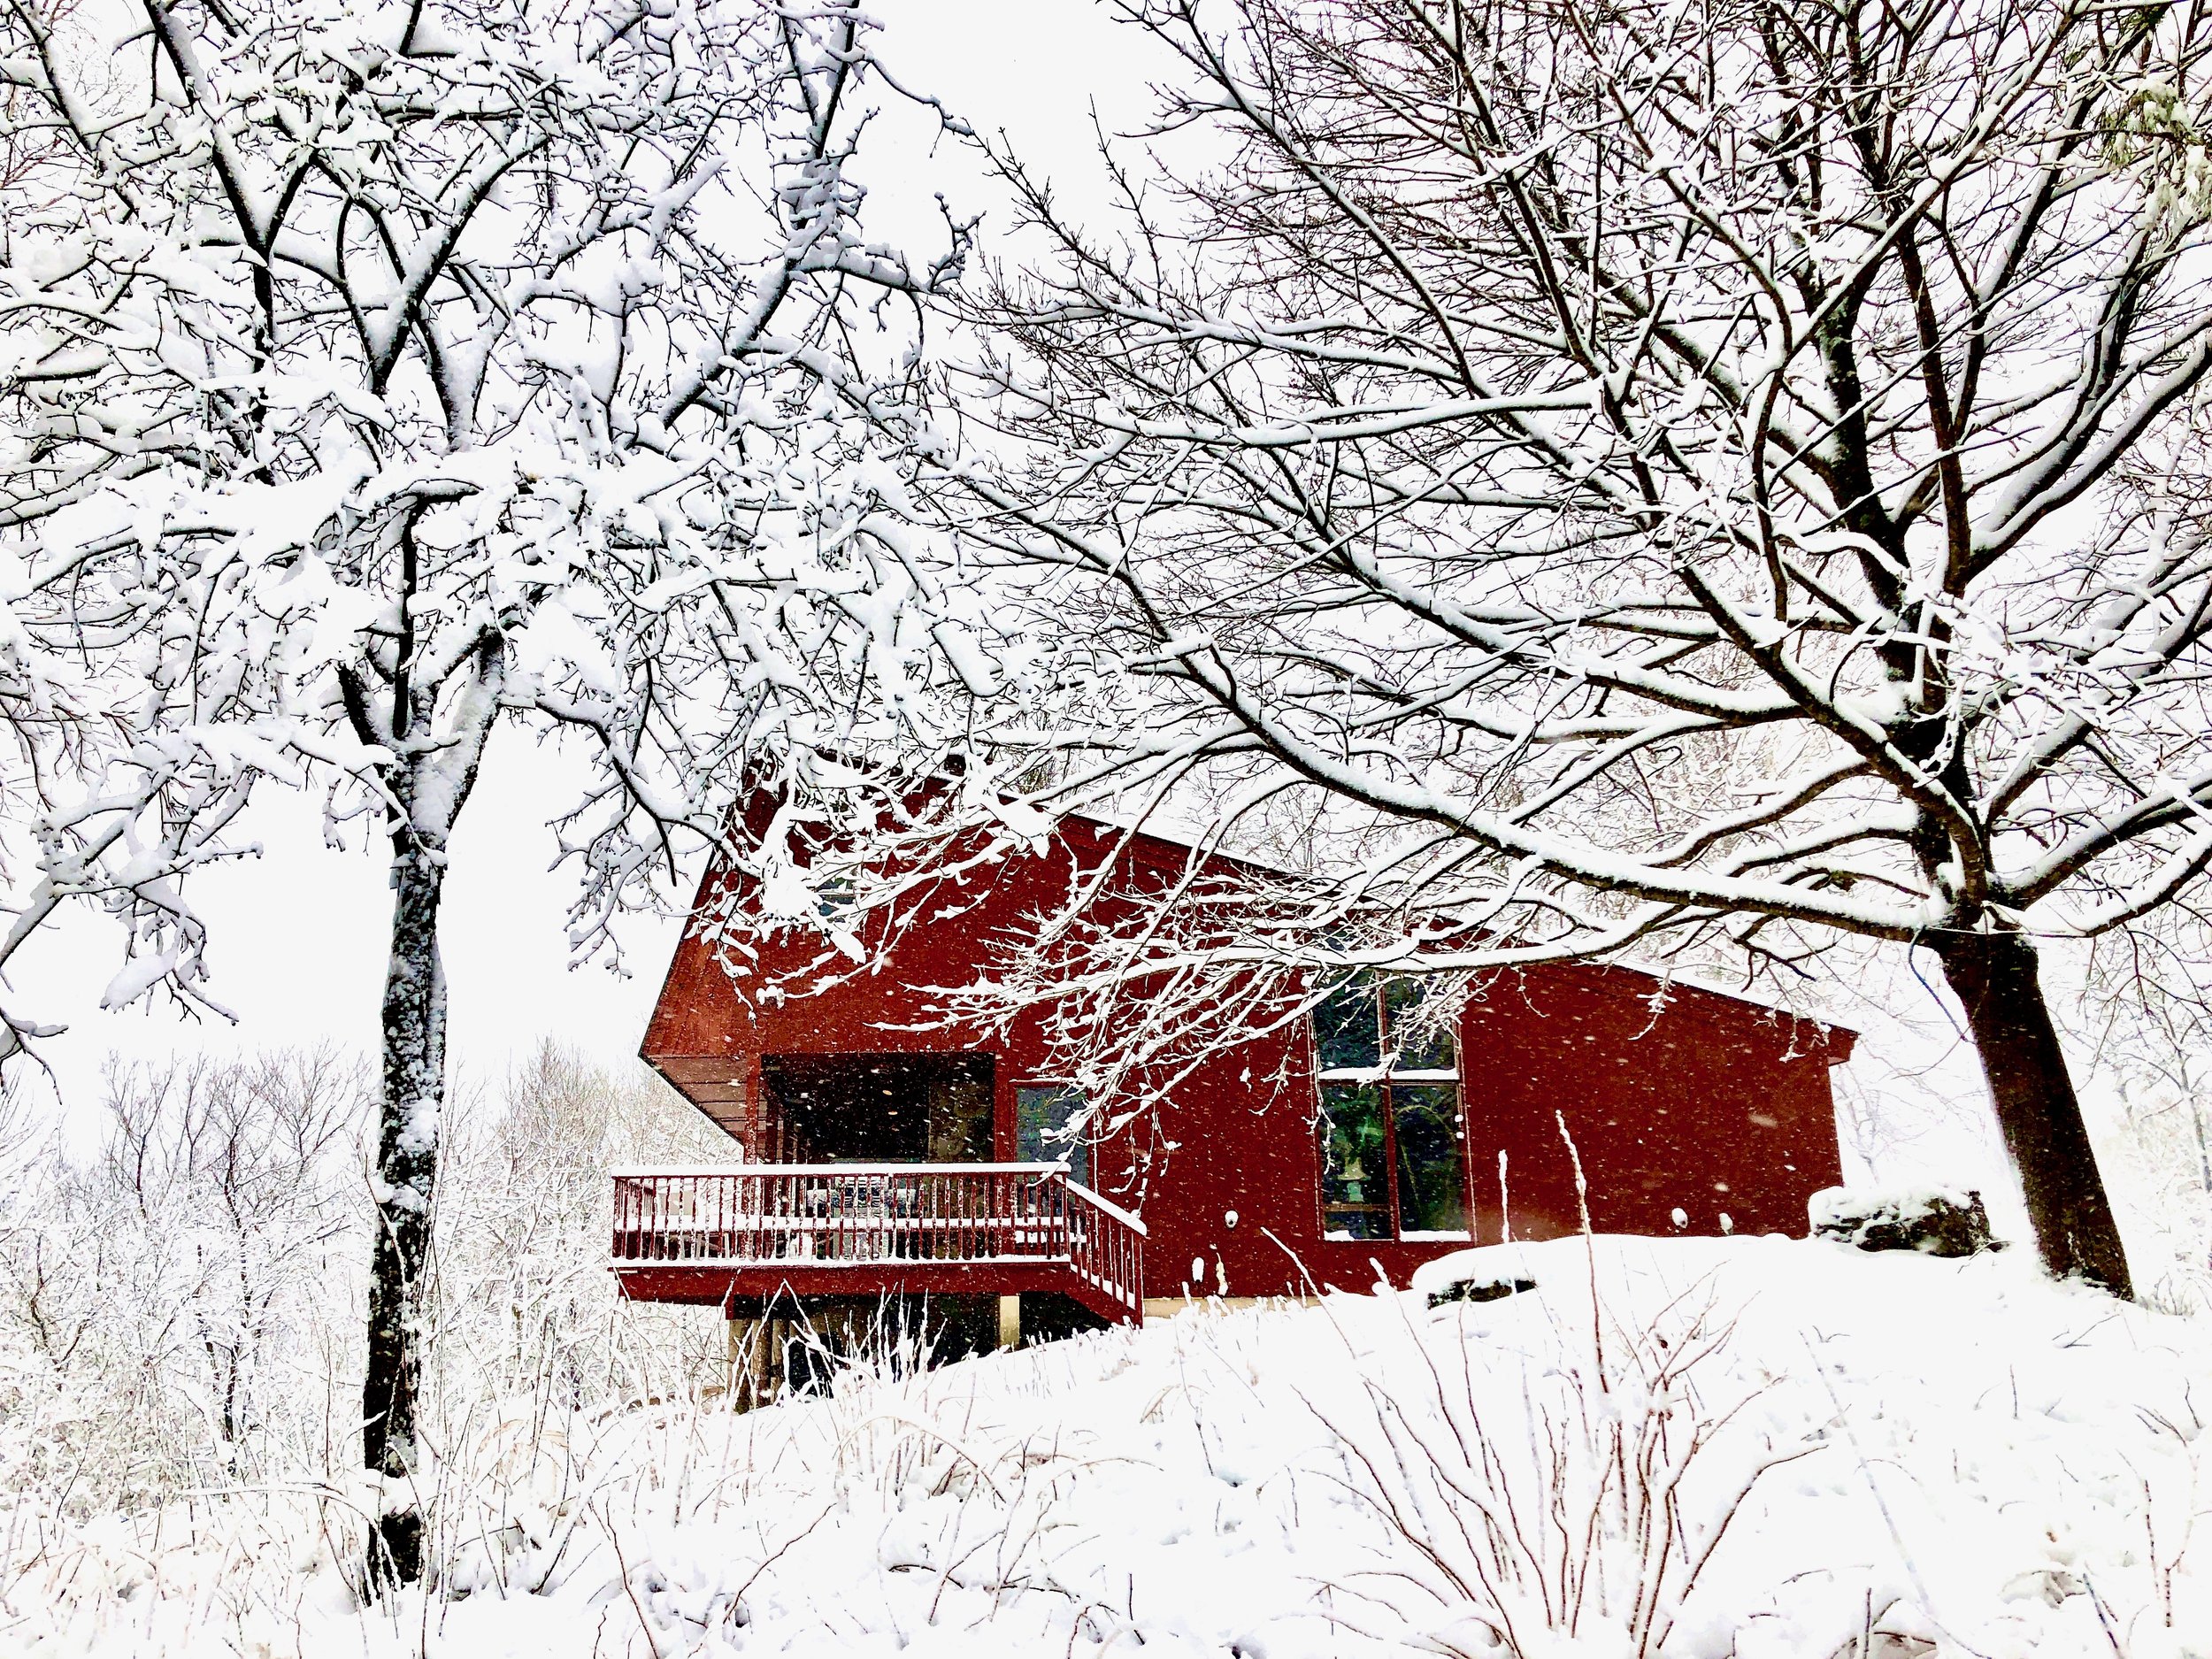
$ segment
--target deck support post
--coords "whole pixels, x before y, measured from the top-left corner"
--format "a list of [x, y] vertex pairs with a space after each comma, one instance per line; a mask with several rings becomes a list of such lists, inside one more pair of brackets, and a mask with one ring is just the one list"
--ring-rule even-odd
[[997, 1299], [997, 1346], [1001, 1350], [1019, 1348], [1021, 1340], [1020, 1298], [1018, 1294], [1002, 1294]]
[[749, 1410], [758, 1401], [758, 1322], [749, 1320], [733, 1313], [726, 1316], [726, 1392], [734, 1411]]
[[745, 1412], [770, 1403], [780, 1390], [786, 1321], [768, 1317], [727, 1317], [728, 1392], [733, 1411]]

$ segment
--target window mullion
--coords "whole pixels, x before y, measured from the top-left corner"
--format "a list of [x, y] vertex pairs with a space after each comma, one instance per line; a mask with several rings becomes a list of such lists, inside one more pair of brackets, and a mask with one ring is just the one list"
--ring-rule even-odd
[[1390, 1237], [1394, 1241], [1402, 1240], [1404, 1234], [1394, 1089], [1390, 1081], [1393, 1036], [1386, 987], [1379, 982], [1374, 995], [1378, 1033], [1378, 1057], [1383, 1062], [1384, 1071], [1379, 1090], [1382, 1120]]
[[1404, 1233], [1402, 1222], [1399, 1159], [1394, 1094], [1392, 1087], [1386, 1079], [1379, 1090], [1384, 1134], [1384, 1155], [1386, 1166], [1389, 1210], [1390, 1236], [1394, 1240], [1402, 1240]]

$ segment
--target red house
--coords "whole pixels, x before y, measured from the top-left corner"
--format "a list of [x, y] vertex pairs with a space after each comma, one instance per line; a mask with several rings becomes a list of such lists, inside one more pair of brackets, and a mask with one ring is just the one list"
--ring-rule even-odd
[[[1140, 1319], [1198, 1294], [1239, 1298], [1402, 1283], [1419, 1263], [1472, 1242], [1556, 1236], [1581, 1226], [1578, 1156], [1592, 1226], [1616, 1233], [1804, 1232], [1808, 1196], [1841, 1176], [1828, 1069], [1848, 1056], [1853, 1033], [1615, 966], [1556, 965], [1500, 976], [1440, 1031], [1415, 1021], [1420, 986], [1398, 980], [1353, 990], [1273, 1034], [1225, 1042], [1180, 1079], [1165, 1106], [1087, 1146], [1052, 1138], [1071, 1100], [1048, 1059], [1041, 1010], [1000, 1034], [947, 1025], [929, 988], [963, 983], [1082, 877], [1108, 870], [1107, 893], [1171, 879], [1191, 857], [1184, 846], [1071, 820], [1042, 853], [1010, 857], [915, 915], [880, 962], [808, 995], [744, 996], [695, 927], [680, 944], [641, 1048], [646, 1059], [731, 1137], [727, 1167], [618, 1171], [613, 1269], [632, 1298], [722, 1305], [733, 1320], [759, 1319], [792, 1302], [930, 1296], [987, 1342], [1015, 1310], [1032, 1330]], [[755, 990], [819, 955], [811, 936], [765, 948]]]

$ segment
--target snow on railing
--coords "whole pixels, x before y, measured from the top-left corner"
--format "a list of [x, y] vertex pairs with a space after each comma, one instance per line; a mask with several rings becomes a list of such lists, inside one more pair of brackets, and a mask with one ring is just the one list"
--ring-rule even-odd
[[1142, 1302], [1142, 1244], [1145, 1230], [1141, 1221], [1084, 1186], [1071, 1181], [1064, 1171], [1052, 1179], [1069, 1206], [1070, 1266], [1092, 1286], [1134, 1312]]
[[1071, 1168], [1064, 1161], [1001, 1162], [881, 1162], [838, 1161], [810, 1164], [662, 1165], [618, 1166], [610, 1172], [616, 1179], [680, 1176], [722, 1176], [758, 1171], [815, 1176], [901, 1175], [918, 1171], [959, 1173], [1008, 1172], [1033, 1175], [1065, 1172]]
[[613, 1256], [618, 1265], [655, 1263], [727, 1267], [810, 1265], [888, 1268], [912, 1263], [1016, 1262], [1065, 1264], [1094, 1288], [1133, 1310], [1141, 1302], [1141, 1220], [1070, 1179], [1064, 1164], [826, 1164], [619, 1169], [614, 1171]]

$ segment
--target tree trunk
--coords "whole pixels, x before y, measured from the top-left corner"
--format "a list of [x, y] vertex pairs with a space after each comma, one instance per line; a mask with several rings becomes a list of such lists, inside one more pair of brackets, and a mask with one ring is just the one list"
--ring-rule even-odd
[[2054, 1276], [2082, 1278], [2126, 1299], [2133, 1296], [2126, 1258], [2056, 1032], [2039, 985], [2037, 954], [2032, 943], [2019, 933], [1948, 933], [1926, 937], [1968, 1018], [2008, 1155], [2020, 1179], [2041, 1259]]
[[446, 991], [436, 935], [444, 865], [404, 826], [394, 833], [394, 904], [389, 964], [381, 1018], [383, 1067], [378, 1158], [377, 1230], [373, 1250], [362, 1448], [366, 1470], [384, 1479], [386, 1494], [371, 1548], [370, 1581], [383, 1586], [419, 1580], [423, 1571], [424, 1518], [411, 1484], [417, 1471], [417, 1406], [420, 1368], [419, 1306], [428, 1250], [445, 1074]]

